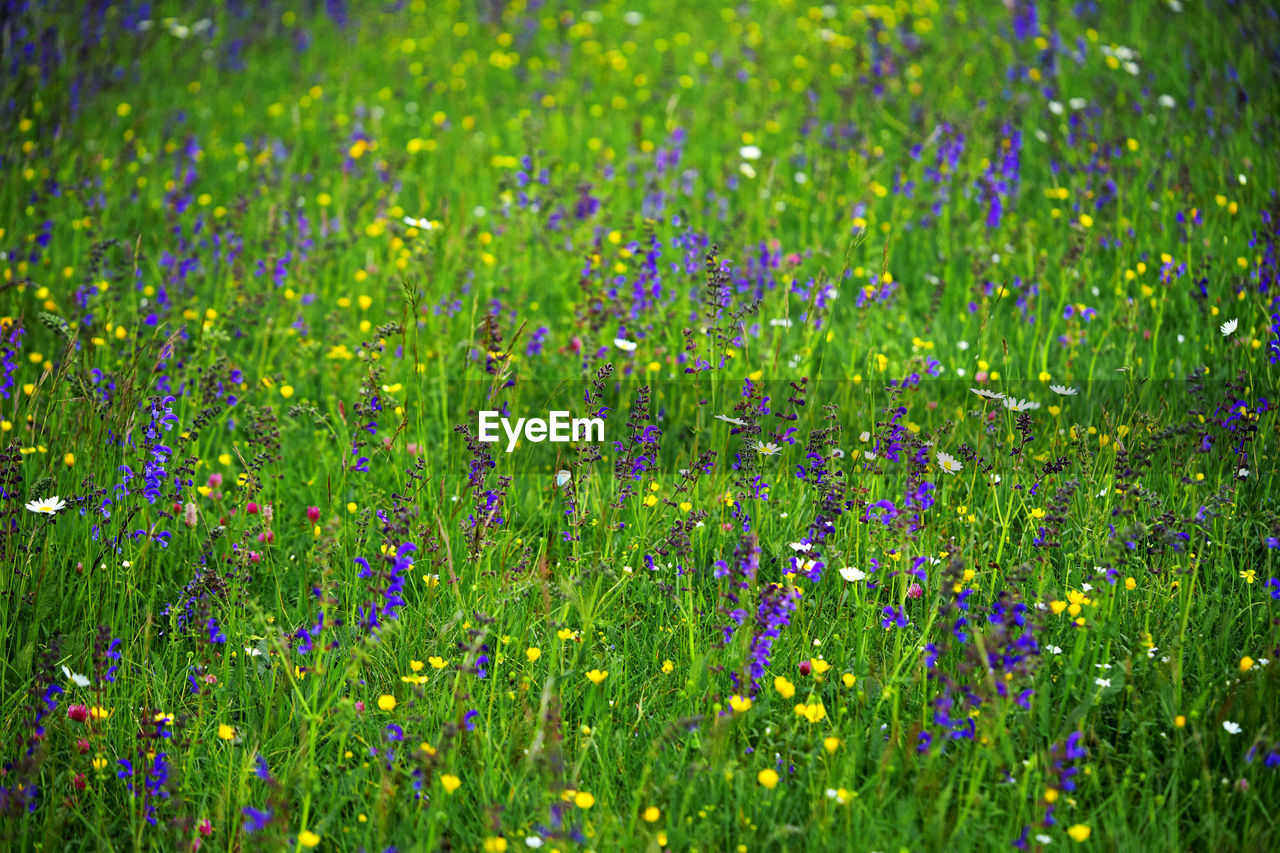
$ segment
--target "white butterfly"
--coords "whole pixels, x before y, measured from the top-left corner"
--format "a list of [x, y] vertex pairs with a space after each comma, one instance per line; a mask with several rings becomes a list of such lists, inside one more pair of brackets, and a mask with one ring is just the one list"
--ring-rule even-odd
[[66, 678], [78, 687], [87, 687], [91, 684], [90, 679], [83, 675], [72, 672], [65, 664], [61, 667]]
[[563, 487], [571, 481], [571, 473], [567, 470], [559, 470], [556, 475], [556, 485], [559, 487]]

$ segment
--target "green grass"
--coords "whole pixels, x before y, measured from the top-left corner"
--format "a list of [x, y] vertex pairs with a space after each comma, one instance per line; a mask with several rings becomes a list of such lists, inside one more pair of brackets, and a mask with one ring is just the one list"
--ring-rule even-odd
[[[435, 3], [353, 4], [344, 15], [288, 4], [88, 10], [69, 3], [13, 11], [0, 79], [0, 350], [0, 566], [1, 840], [16, 849], [518, 849], [537, 838], [547, 850], [987, 849], [999, 846], [1259, 850], [1274, 848], [1280, 760], [1275, 505], [1277, 79], [1275, 14], [1254, 4], [1054, 5], [1023, 27], [1001, 3], [879, 5]], [[607, 407], [605, 444], [474, 444], [479, 410], [589, 415]], [[782, 611], [768, 655], [754, 645], [772, 608]], [[1021, 414], [971, 388], [1040, 404]], [[23, 505], [56, 494], [67, 506], [49, 516]], [[388, 608], [383, 571], [404, 582]]]

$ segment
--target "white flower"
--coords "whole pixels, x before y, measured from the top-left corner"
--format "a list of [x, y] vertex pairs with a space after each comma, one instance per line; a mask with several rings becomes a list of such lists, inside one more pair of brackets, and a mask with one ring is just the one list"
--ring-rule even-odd
[[746, 422], [737, 418], [717, 414], [714, 418], [736, 426], [745, 426]]
[[1061, 655], [1063, 650], [1060, 646], [1053, 645], [1048, 648], [1050, 652], [1055, 655]]
[[1020, 413], [1026, 411], [1039, 409], [1041, 404], [1037, 402], [1028, 400], [1019, 400], [1016, 398], [1005, 398], [1003, 401], [1003, 406], [1011, 411]]
[[1078, 393], [1077, 389], [1073, 387], [1051, 384], [1049, 389], [1053, 392], [1061, 396], [1074, 396]]
[[1005, 398], [1005, 394], [1001, 392], [991, 391], [986, 389], [970, 388], [972, 392], [985, 399], [992, 400], [1001, 400]]
[[794, 542], [789, 544], [789, 546], [793, 551], [798, 553], [810, 550], [812, 544], [803, 542]]
[[246, 646], [244, 649], [246, 656], [255, 657], [261, 656], [262, 652], [256, 648]]
[[1228, 720], [1223, 722], [1223, 727], [1228, 733], [1233, 735], [1238, 734], [1241, 730], [1241, 726], [1237, 723]]
[[1111, 687], [1111, 680], [1102, 678], [1095, 679], [1095, 684], [1101, 688], [1107, 688]]
[[49, 498], [33, 500], [25, 504], [25, 508], [30, 511], [35, 513], [52, 515], [57, 513], [67, 504], [56, 495]]
[[792, 326], [792, 321], [788, 318], [774, 318], [769, 321], [771, 327], [788, 328]]
[[760, 159], [761, 155], [761, 150], [758, 146], [752, 145], [744, 145], [739, 150], [739, 154], [743, 159], [752, 161]]
[[644, 19], [643, 14], [637, 11], [628, 11], [624, 13], [623, 18], [624, 22], [632, 26], [636, 26], [642, 23]]
[[1050, 844], [1053, 840], [1051, 836], [1042, 833], [1035, 836], [1035, 840], [1042, 845], [1046, 845]]
[[967, 351], [969, 348], [969, 343], [965, 340], [960, 340], [957, 344], [957, 348], [963, 351]]
[[407, 226], [429, 231], [435, 228], [434, 223], [426, 218], [415, 218], [406, 216], [403, 221]]
[[526, 846], [530, 848], [535, 849], [542, 847], [544, 842], [539, 836], [528, 836], [525, 840]]
[[844, 567], [839, 570], [841, 577], [848, 582], [856, 582], [862, 580], [866, 577], [866, 573], [855, 567]]
[[805, 558], [794, 558], [794, 569], [799, 572], [803, 572], [807, 573], [814, 570], [817, 566], [817, 561]]
[[1163, 94], [1158, 97], [1158, 103], [1162, 108], [1171, 109], [1176, 106], [1176, 101], [1171, 95]]
[[1232, 335], [1236, 330], [1238, 326], [1238, 318], [1232, 318], [1232, 319], [1222, 324], [1220, 327], [1221, 334], [1225, 337]]
[[744, 162], [739, 165], [739, 172], [748, 179], [754, 179], [757, 174], [753, 166], [748, 163]]
[[1049, 110], [1055, 115], [1061, 115], [1064, 110], [1062, 103], [1055, 100], [1056, 101], [1050, 101], [1048, 105]]
[[79, 687], [86, 687], [90, 685], [90, 679], [83, 675], [75, 673], [69, 669], [65, 664], [61, 668], [66, 678]]
[[755, 449], [762, 455], [767, 456], [775, 456], [779, 451], [779, 447], [776, 443], [756, 441], [754, 444]]
[[1086, 99], [1078, 97], [1069, 99], [1068, 104], [1072, 110], [1079, 110], [1084, 109], [1087, 104]]
[[868, 442], [871, 436], [870, 432], [865, 430], [860, 433], [859, 440], [864, 443]]
[[638, 345], [634, 342], [621, 337], [616, 337], [613, 342], [614, 346], [625, 352], [631, 352], [635, 350]]
[[941, 470], [949, 474], [955, 474], [963, 469], [963, 464], [949, 454], [942, 451], [937, 451], [936, 456], [937, 463]]

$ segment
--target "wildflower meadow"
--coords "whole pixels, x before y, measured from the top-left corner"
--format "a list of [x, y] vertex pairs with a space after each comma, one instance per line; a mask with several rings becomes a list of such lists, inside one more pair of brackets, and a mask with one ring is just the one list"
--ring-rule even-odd
[[3, 0], [0, 30], [0, 848], [17, 850], [690, 851], [1167, 850], [1260, 851], [1280, 848], [1280, 524], [1276, 409], [1280, 388], [1280, 13], [1262, 0], [897, 0], [887, 3], [486, 0], [140, 2]]

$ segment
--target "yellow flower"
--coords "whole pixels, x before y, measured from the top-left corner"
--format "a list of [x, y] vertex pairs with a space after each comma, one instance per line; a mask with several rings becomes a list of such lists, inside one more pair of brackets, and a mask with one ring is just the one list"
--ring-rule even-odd
[[1136, 580], [1132, 577], [1127, 577], [1125, 581], [1125, 586], [1126, 590], [1132, 590], [1136, 588]]
[[594, 684], [599, 684], [605, 680], [609, 674], [607, 670], [592, 669], [586, 673], [586, 677]]
[[817, 723], [826, 718], [826, 713], [825, 708], [821, 702], [816, 702], [812, 704], [799, 703], [795, 707], [795, 712], [797, 716], [802, 716], [812, 723]]
[[661, 670], [665, 674], [672, 672], [674, 669], [674, 662], [668, 659], [663, 662]]
[[540, 648], [532, 646], [526, 649], [526, 658], [531, 663], [536, 662], [540, 657], [541, 653]]
[[446, 793], [451, 794], [462, 784], [460, 778], [455, 775], [449, 774], [443, 774], [441, 778], [441, 783]]
[[1046, 803], [1053, 804], [1059, 799], [1059, 790], [1052, 788], [1047, 788], [1044, 794], [1044, 799]]
[[507, 842], [505, 838], [500, 836], [486, 838], [483, 844], [483, 850], [487, 853], [504, 853], [507, 849]]
[[795, 693], [795, 686], [789, 680], [781, 676], [774, 678], [774, 689], [785, 699], [789, 699], [793, 697]]
[[235, 728], [226, 724], [220, 724], [218, 728], [218, 737], [223, 740], [232, 740], [235, 736]]
[[735, 694], [730, 698], [729, 703], [734, 712], [739, 713], [744, 713], [752, 708], [752, 700]]
[[1254, 584], [1256, 577], [1256, 569], [1249, 569], [1248, 571], [1239, 571], [1239, 577], [1245, 580], [1247, 584]]
[[595, 798], [590, 792], [577, 792], [574, 797], [574, 802], [576, 806], [582, 809], [590, 809], [595, 803]]
[[660, 810], [654, 806], [650, 806], [645, 809], [642, 816], [645, 821], [649, 823], [654, 823], [660, 818], [661, 814]]
[[423, 662], [419, 660], [410, 660], [410, 666], [411, 670], [416, 673], [422, 670], [424, 666]]
[[1067, 829], [1068, 834], [1075, 842], [1084, 842], [1091, 836], [1091, 828], [1085, 824], [1075, 824]]
[[813, 672], [819, 675], [823, 674], [830, 669], [830, 665], [827, 661], [820, 659], [811, 659], [810, 662]]
[[844, 673], [842, 676], [842, 682], [846, 688], [852, 688], [856, 681], [856, 677], [851, 673]]
[[838, 737], [830, 736], [824, 739], [824, 747], [828, 753], [835, 753], [838, 749], [840, 745], [840, 741]]
[[1175, 727], [1180, 729], [1185, 727], [1186, 723], [1186, 719], [1184, 715], [1177, 715], [1174, 720]]
[[309, 830], [303, 830], [298, 837], [298, 841], [301, 846], [308, 848], [314, 848], [320, 843], [321, 837], [315, 833]]
[[1242, 673], [1250, 670], [1254, 665], [1254, 660], [1248, 656], [1241, 657], [1239, 664], [1239, 668]]
[[381, 710], [389, 712], [394, 710], [397, 703], [394, 696], [387, 694], [382, 694], [378, 700], [378, 705]]
[[108, 761], [104, 756], [100, 755], [92, 759], [92, 766], [95, 771], [103, 771], [108, 765]]
[[293, 397], [294, 389], [290, 384], [282, 384], [279, 389], [280, 395], [286, 399]]
[[91, 717], [95, 720], [104, 720], [109, 717], [111, 712], [107, 709], [100, 706], [95, 706], [91, 708], [90, 713]]
[[779, 781], [778, 773], [772, 769], [766, 769], [759, 772], [757, 777], [759, 784], [770, 790], [776, 787]]
[[437, 670], [445, 668], [447, 665], [447, 661], [438, 656], [432, 656], [427, 659], [432, 668]]

